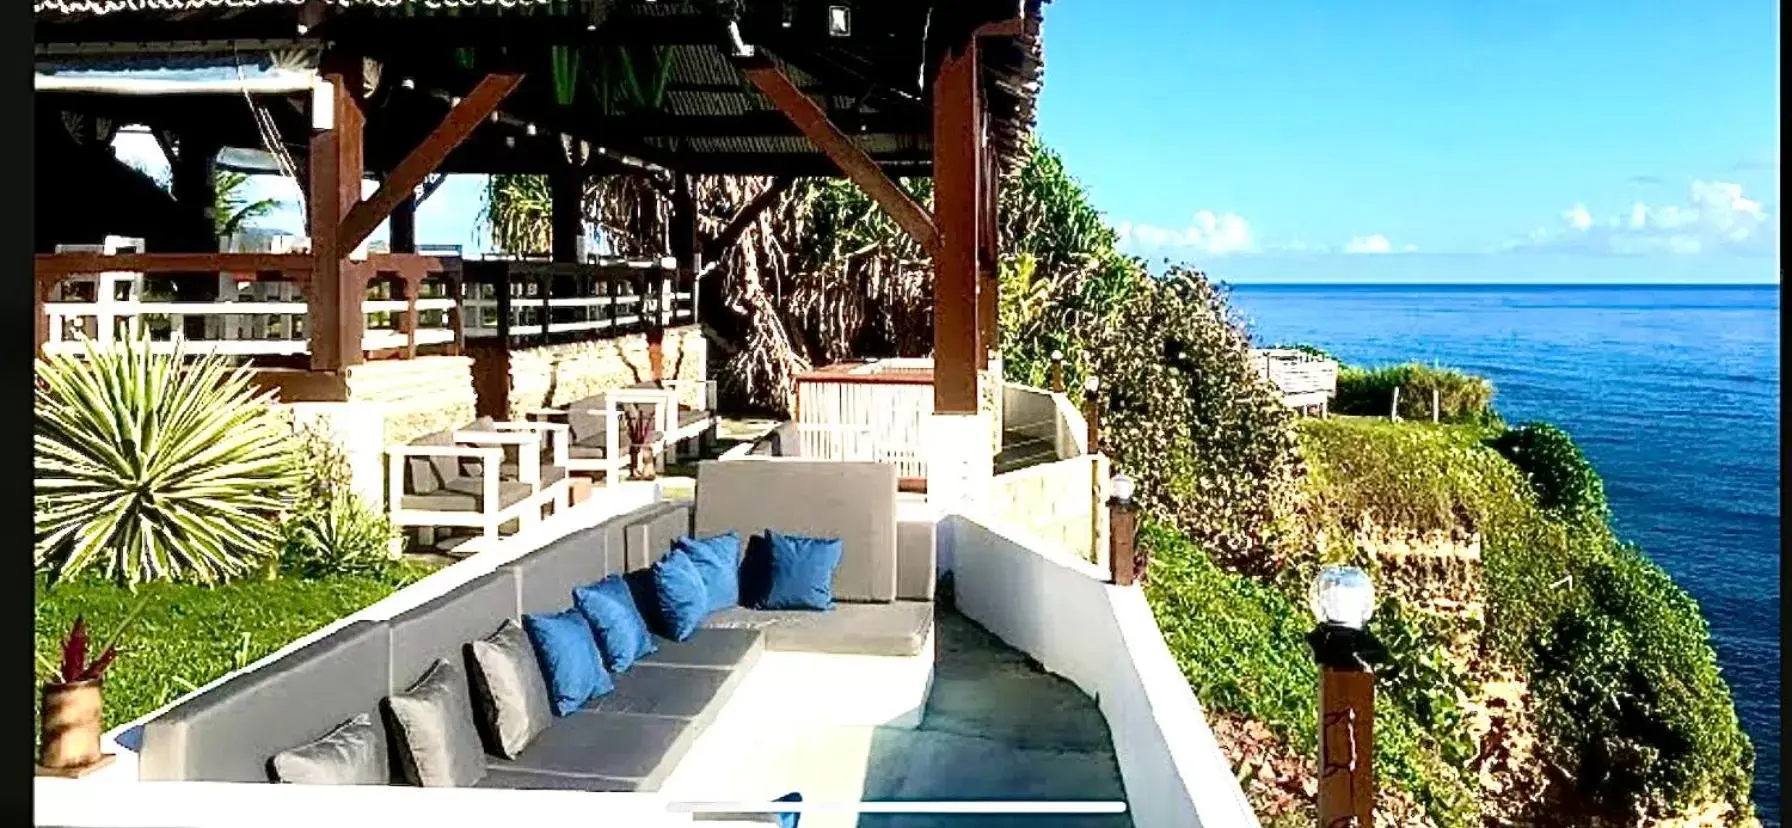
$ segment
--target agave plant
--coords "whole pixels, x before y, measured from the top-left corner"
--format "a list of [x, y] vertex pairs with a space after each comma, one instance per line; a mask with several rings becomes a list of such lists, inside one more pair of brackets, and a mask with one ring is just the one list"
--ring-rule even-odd
[[217, 583], [255, 570], [277, 550], [281, 535], [276, 521], [296, 480], [287, 426], [270, 406], [271, 396], [254, 391], [247, 371], [214, 354], [188, 358], [177, 345], [172, 354], [155, 354], [145, 339], [109, 345], [84, 344], [82, 355], [57, 355], [38, 360], [34, 432], [35, 563], [56, 581], [94, 567], [121, 586], [160, 580]]

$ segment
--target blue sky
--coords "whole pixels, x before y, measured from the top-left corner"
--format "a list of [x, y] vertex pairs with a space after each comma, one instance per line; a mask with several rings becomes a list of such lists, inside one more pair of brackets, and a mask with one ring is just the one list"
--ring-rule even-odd
[[1229, 281], [1343, 280], [1778, 281], [1779, 207], [1778, 4], [1754, 0], [1712, 2], [1498, 2], [1258, 3], [1163, 0], [1059, 0], [1046, 7], [1047, 72], [1038, 128], [1140, 256], [1191, 261]]
[[[1574, 2], [1421, 0], [1370, 3], [1147, 0], [1054, 0], [1045, 14], [1047, 70], [1038, 128], [1124, 236], [1126, 249], [1149, 259], [1190, 262], [1227, 281], [1575, 281], [1778, 282], [1779, 268], [1779, 78], [1777, 4], [1766, 0]], [[477, 221], [482, 179], [458, 175], [419, 210], [419, 240], [484, 248]], [[268, 178], [256, 187], [293, 205], [270, 223], [298, 232], [297, 188]]]

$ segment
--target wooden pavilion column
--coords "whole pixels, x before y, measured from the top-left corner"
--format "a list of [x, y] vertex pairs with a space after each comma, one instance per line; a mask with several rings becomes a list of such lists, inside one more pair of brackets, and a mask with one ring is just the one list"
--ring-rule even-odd
[[978, 243], [979, 282], [978, 286], [979, 354], [979, 367], [986, 370], [989, 366], [989, 357], [1001, 350], [999, 326], [999, 271], [998, 204], [999, 184], [994, 147], [987, 143], [988, 112], [984, 112], [984, 128], [980, 137], [983, 148], [980, 158], [979, 191], [981, 202]]
[[933, 89], [933, 121], [934, 223], [941, 241], [935, 254], [934, 299], [934, 413], [976, 413], [979, 409], [978, 370], [986, 361], [978, 317], [979, 250], [983, 245], [979, 230], [986, 207], [980, 187], [983, 159], [982, 122], [978, 100], [976, 38], [968, 36], [962, 45], [943, 54]]
[[583, 193], [585, 181], [585, 172], [583, 168], [569, 165], [550, 174], [552, 261], [566, 263], [579, 262], [578, 249], [579, 240], [584, 234]]
[[327, 100], [313, 104], [329, 107], [327, 123], [322, 112], [313, 114], [314, 131], [310, 140], [308, 196], [311, 246], [315, 260], [308, 292], [311, 370], [335, 372], [362, 361], [361, 285], [342, 245], [344, 219], [359, 202], [364, 168], [362, 139], [365, 117], [360, 96], [363, 86], [361, 59], [331, 52], [325, 59], [322, 75], [328, 89]]
[[416, 238], [415, 221], [418, 202], [414, 195], [399, 202], [394, 207], [388, 219], [389, 239], [389, 246], [391, 253], [416, 253]]
[[187, 245], [195, 252], [217, 252], [218, 240], [209, 233], [217, 220], [214, 214], [216, 192], [213, 175], [215, 158], [220, 148], [219, 143], [204, 136], [188, 133], [179, 136], [175, 155], [170, 160], [170, 184], [171, 194], [181, 209], [204, 219], [205, 234], [188, 240]]

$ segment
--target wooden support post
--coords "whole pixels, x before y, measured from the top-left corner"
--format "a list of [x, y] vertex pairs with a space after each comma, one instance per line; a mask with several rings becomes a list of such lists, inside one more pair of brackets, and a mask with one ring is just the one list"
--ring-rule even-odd
[[960, 48], [943, 56], [933, 88], [934, 224], [939, 230], [939, 249], [934, 258], [934, 409], [936, 413], [976, 413], [980, 405], [978, 370], [983, 352], [978, 321], [979, 245], [979, 176], [982, 158], [975, 41], [969, 37]]
[[748, 58], [737, 62], [748, 79], [814, 144], [891, 216], [893, 220], [931, 255], [936, 254], [940, 244], [940, 234], [933, 219], [887, 176], [872, 158], [827, 118], [826, 112], [811, 98], [800, 90], [779, 67], [767, 58]]
[[1396, 385], [1392, 391], [1392, 398], [1390, 408], [1390, 420], [1400, 420], [1398, 408], [1399, 410], [1400, 387]]
[[1135, 568], [1136, 556], [1136, 506], [1132, 501], [1113, 498], [1108, 501], [1110, 521], [1110, 555], [1109, 564], [1112, 583], [1118, 586], [1132, 586], [1138, 579], [1138, 573]]
[[585, 233], [583, 199], [586, 172], [581, 168], [568, 166], [550, 173], [552, 261], [566, 263], [579, 261], [579, 242]]
[[412, 254], [416, 252], [415, 218], [418, 201], [414, 195], [397, 203], [389, 217], [389, 248], [392, 253]]
[[1061, 351], [1053, 351], [1050, 356], [1049, 377], [1050, 390], [1058, 394], [1062, 394], [1066, 392], [1064, 357]]
[[984, 111], [978, 140], [982, 148], [978, 179], [980, 212], [978, 226], [978, 314], [980, 343], [979, 368], [988, 369], [990, 355], [1001, 351], [999, 327], [999, 292], [997, 210], [998, 185], [994, 147], [987, 144], [988, 116]]
[[342, 219], [337, 246], [341, 256], [353, 251], [385, 219], [399, 202], [414, 195], [415, 191], [468, 136], [497, 109], [498, 105], [522, 82], [523, 75], [519, 73], [492, 73], [486, 75], [423, 141], [393, 168], [377, 191], [364, 202], [360, 202], [358, 189], [352, 207]]
[[363, 88], [361, 58], [338, 53], [326, 55], [322, 75], [329, 88], [326, 105], [331, 108], [329, 128], [315, 131], [310, 140], [308, 209], [312, 250], [315, 262], [308, 290], [310, 365], [315, 371], [337, 371], [362, 361], [362, 295], [364, 288], [357, 277], [359, 272], [346, 261], [346, 253], [355, 246], [342, 247], [344, 216], [358, 203], [364, 171], [362, 149], [364, 114], [359, 96]]
[[1431, 393], [1431, 405], [1432, 421], [1434, 424], [1440, 422], [1440, 393], [1439, 389], [1434, 387]]
[[218, 252], [220, 240], [213, 234], [218, 218], [215, 214], [216, 192], [213, 175], [215, 158], [220, 148], [219, 144], [202, 136], [186, 133], [179, 138], [176, 155], [170, 159], [170, 190], [181, 210], [203, 219], [204, 236], [197, 235], [185, 243], [195, 252]]
[[1373, 807], [1372, 742], [1373, 727], [1374, 675], [1368, 668], [1321, 666], [1319, 699], [1320, 721], [1318, 792], [1319, 824], [1324, 828], [1371, 828]]

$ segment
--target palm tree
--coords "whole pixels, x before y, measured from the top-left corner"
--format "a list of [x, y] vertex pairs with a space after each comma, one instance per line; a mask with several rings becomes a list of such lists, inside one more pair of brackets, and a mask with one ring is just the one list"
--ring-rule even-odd
[[239, 193], [249, 182], [248, 176], [238, 172], [220, 170], [213, 173], [214, 206], [212, 211], [215, 235], [219, 238], [227, 238], [245, 229], [250, 221], [266, 217], [278, 207], [278, 200], [270, 197], [250, 202]]

